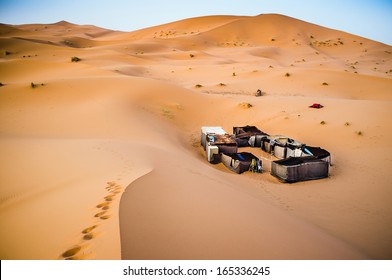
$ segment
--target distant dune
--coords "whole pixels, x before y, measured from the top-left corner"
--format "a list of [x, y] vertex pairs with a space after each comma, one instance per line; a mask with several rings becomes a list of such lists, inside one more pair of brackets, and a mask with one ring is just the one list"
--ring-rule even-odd
[[[392, 134], [392, 46], [277, 14], [265, 14], [257, 16], [211, 16], [188, 19], [131, 32], [112, 31], [89, 25], [81, 26], [63, 21], [54, 24], [0, 25], [0, 150], [2, 157], [0, 165], [0, 259], [392, 259], [392, 191], [389, 176], [392, 165], [391, 140]], [[229, 133], [233, 126], [253, 125], [271, 134], [283, 134], [313, 146], [321, 146], [332, 153], [330, 178], [284, 185], [268, 173], [268, 158], [258, 149], [248, 149], [265, 162], [263, 174], [234, 174], [221, 164], [209, 164], [200, 143], [200, 126], [221, 126]], [[324, 104], [321, 110], [307, 108], [314, 103]], [[258, 88], [264, 93], [262, 97], [254, 96]]]

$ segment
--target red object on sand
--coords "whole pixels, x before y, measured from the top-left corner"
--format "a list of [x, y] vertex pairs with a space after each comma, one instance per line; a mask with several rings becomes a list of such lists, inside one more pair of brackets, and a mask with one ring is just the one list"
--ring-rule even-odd
[[312, 108], [316, 108], [319, 109], [325, 107], [323, 105], [316, 103], [315, 103], [310, 106], [308, 107]]

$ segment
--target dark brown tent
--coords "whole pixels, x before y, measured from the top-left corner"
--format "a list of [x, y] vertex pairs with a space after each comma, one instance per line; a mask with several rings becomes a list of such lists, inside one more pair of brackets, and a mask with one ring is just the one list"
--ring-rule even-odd
[[241, 127], [233, 127], [233, 133], [235, 136], [237, 143], [238, 147], [244, 147], [248, 146], [257, 147], [261, 147], [264, 136], [265, 137], [268, 135], [254, 126], [245, 126]]
[[292, 157], [285, 159], [279, 160], [272, 162], [271, 169], [271, 175], [272, 175], [283, 181], [291, 183], [295, 182], [308, 180], [319, 179], [328, 177], [329, 169], [329, 163], [323, 160], [311, 156], [307, 157], [296, 158]]
[[261, 173], [262, 161], [259, 159], [251, 153], [245, 152], [241, 152], [243, 153], [234, 153], [222, 154], [221, 160], [226, 167], [235, 172], [239, 174], [240, 174], [246, 171], [251, 171], [257, 173]]
[[311, 155], [317, 158], [325, 161], [331, 164], [331, 157], [330, 153], [326, 150], [319, 147], [315, 147], [309, 146], [306, 145], [303, 149], [306, 153]]
[[216, 134], [208, 134], [207, 137], [207, 141], [208, 145], [213, 146], [217, 146], [219, 149], [219, 153], [236, 153], [237, 151], [237, 144], [235, 139], [233, 135], [226, 134], [222, 135]]

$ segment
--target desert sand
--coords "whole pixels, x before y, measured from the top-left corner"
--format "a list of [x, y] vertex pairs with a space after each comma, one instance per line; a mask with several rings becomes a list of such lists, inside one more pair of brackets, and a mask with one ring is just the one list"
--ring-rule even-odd
[[[118, 32], [91, 26], [81, 26], [62, 21], [54, 24], [0, 25], [0, 229], [0, 259], [392, 259], [392, 190], [389, 176], [392, 166], [391, 138], [392, 134], [392, 46], [280, 15], [267, 14], [257, 16], [213, 16], [193, 18], [131, 32]], [[292, 184], [282, 183], [265, 171], [261, 174], [246, 173], [239, 175], [231, 172], [221, 164], [209, 164], [200, 143], [200, 126], [221, 126], [230, 133], [234, 126], [254, 125], [271, 134], [283, 134], [312, 146], [320, 146], [332, 153], [332, 162], [329, 178]], [[314, 103], [324, 104], [322, 109], [307, 108]], [[256, 156], [263, 157], [261, 149], [251, 149]], [[254, 97], [257, 89], [262, 89], [263, 97]], [[71, 57], [79, 57], [80, 61], [72, 62]]]

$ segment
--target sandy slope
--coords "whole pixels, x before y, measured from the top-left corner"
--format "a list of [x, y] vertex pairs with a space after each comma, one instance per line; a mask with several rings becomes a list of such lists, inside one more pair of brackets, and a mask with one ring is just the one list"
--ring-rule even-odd
[[[0, 164], [0, 258], [7, 259], [324, 259], [391, 258], [392, 246], [392, 193], [388, 177], [392, 164], [390, 141], [391, 135], [392, 47], [349, 34], [278, 15], [261, 15], [256, 17], [219, 16], [194, 18], [128, 33], [121, 33], [90, 26], [78, 26], [65, 22], [43, 25], [0, 26], [0, 149], [2, 156]], [[219, 125], [231, 132], [232, 126], [254, 125], [271, 134], [284, 134], [310, 145], [324, 147], [332, 153], [333, 165], [328, 179], [287, 185], [279, 182], [268, 173], [235, 175], [220, 165], [209, 165], [199, 144], [200, 126]], [[264, 166], [268, 170], [269, 157], [254, 148], [254, 154], [265, 159]], [[308, 109], [308, 105], [317, 102], [326, 106], [320, 110]], [[253, 95], [259, 87], [265, 95], [258, 98]], [[244, 102], [254, 105], [247, 110], [238, 105]], [[70, 62], [73, 55], [81, 58], [81, 62]]]

